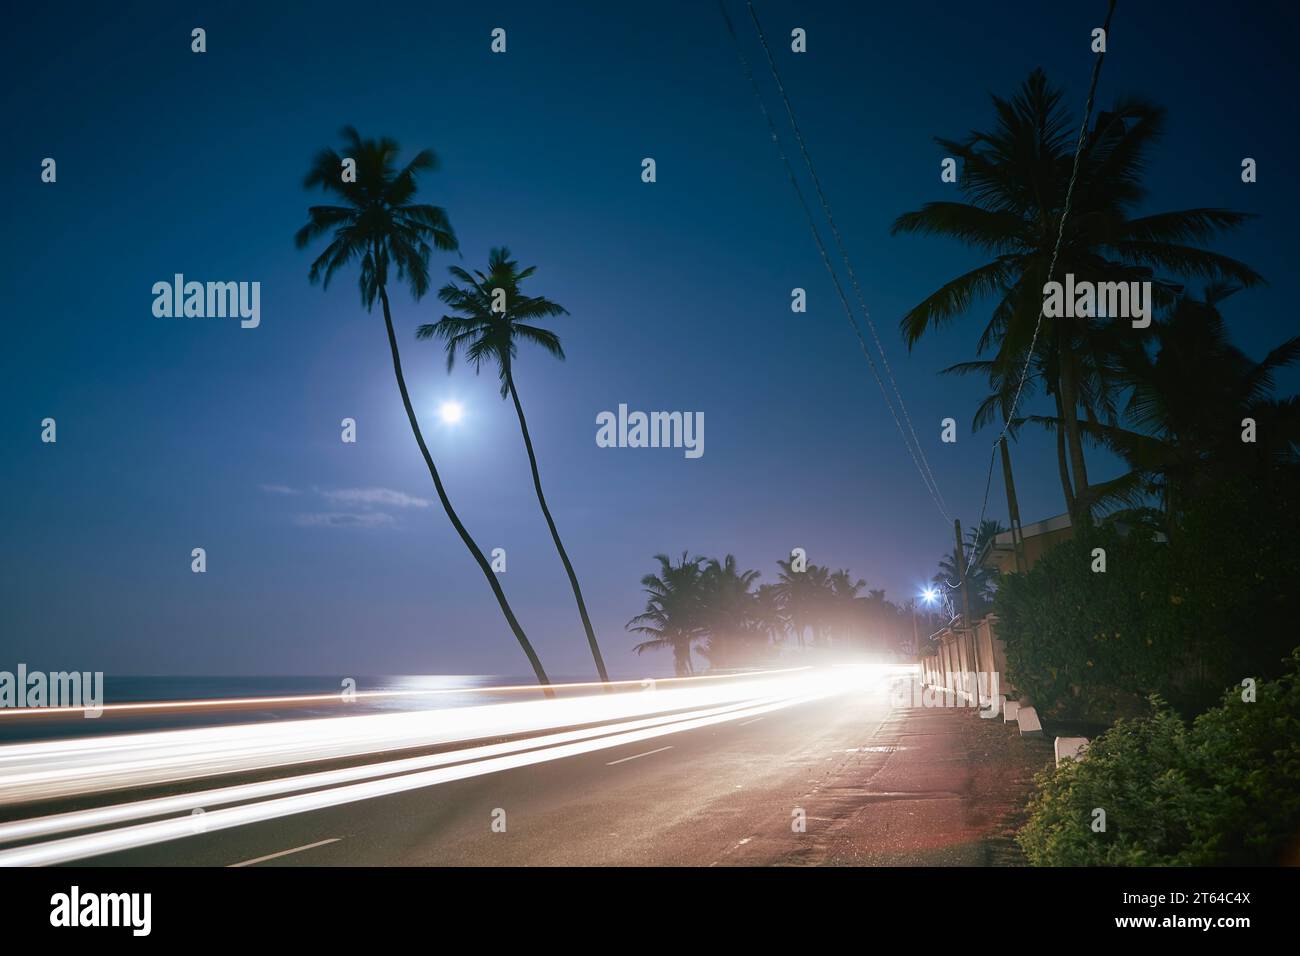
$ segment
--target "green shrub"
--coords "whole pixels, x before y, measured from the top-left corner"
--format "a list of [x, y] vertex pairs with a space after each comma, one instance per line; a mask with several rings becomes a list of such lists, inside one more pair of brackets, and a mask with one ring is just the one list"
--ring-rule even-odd
[[[1291, 476], [1280, 476], [1268, 481], [1222, 481], [1181, 514], [1167, 544], [1139, 531], [1124, 536], [1109, 526], [1089, 529], [1049, 550], [1029, 572], [1001, 577], [994, 607], [1000, 619], [998, 633], [1006, 647], [1009, 681], [1030, 697], [1047, 716], [1075, 717], [1110, 723], [1154, 692], [1188, 717], [1214, 705], [1223, 688], [1248, 675], [1275, 678], [1294, 641], [1294, 583], [1300, 576], [1300, 490]], [[1099, 547], [1106, 551], [1106, 572], [1092, 571], [1092, 550]]]
[[[1255, 702], [1243, 702], [1240, 687], [1227, 692], [1220, 706], [1201, 715], [1188, 727], [1177, 714], [1156, 699], [1152, 716], [1120, 721], [1093, 741], [1083, 759], [1038, 775], [1039, 790], [1030, 803], [1030, 818], [1017, 837], [1031, 864], [1060, 866], [1249, 865], [1274, 863], [1300, 830], [1300, 660], [1299, 649], [1292, 656], [1291, 670], [1278, 681], [1259, 683]], [[1095, 807], [1106, 811], [1106, 831], [1092, 830]]]
[[[1082, 717], [1109, 723], [1131, 700], [1139, 703], [1153, 691], [1169, 697], [1173, 688], [1171, 662], [1186, 659], [1190, 649], [1177, 624], [1177, 605], [1170, 600], [1169, 547], [1142, 535], [1121, 536], [1115, 529], [1102, 527], [1079, 535], [1051, 549], [1027, 574], [1003, 576], [995, 601], [999, 634], [1005, 645], [1009, 681], [1037, 704], [1047, 715]], [[1093, 572], [1093, 548], [1105, 549], [1106, 572]]]

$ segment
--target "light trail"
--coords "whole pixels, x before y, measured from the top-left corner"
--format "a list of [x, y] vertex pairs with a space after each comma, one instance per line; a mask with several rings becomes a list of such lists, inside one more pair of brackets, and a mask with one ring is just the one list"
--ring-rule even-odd
[[695, 717], [710, 716], [753, 705], [739, 704], [690, 714], [651, 718], [491, 745], [282, 778], [39, 817], [0, 824], [0, 844], [177, 813], [282, 795], [293, 792], [354, 782], [546, 747], [667, 724]]
[[[663, 689], [653, 681], [645, 692], [492, 704], [463, 708], [179, 730], [0, 746], [0, 802], [46, 801], [62, 797], [407, 748], [507, 736], [511, 739], [403, 758], [41, 816], [0, 824], [0, 843], [39, 839], [81, 830], [106, 829], [0, 849], [0, 865], [44, 865], [106, 854], [610, 749], [729, 721], [753, 722], [767, 713], [837, 694], [865, 689], [890, 672], [886, 667], [841, 667], [773, 672], [741, 680], [705, 682]], [[183, 815], [122, 826], [172, 814]]]
[[0, 746], [0, 804], [50, 800], [108, 791], [172, 783], [198, 778], [409, 749], [452, 746], [486, 738], [512, 738], [676, 712], [688, 712], [747, 701], [799, 696], [812, 687], [866, 679], [882, 672], [877, 668], [800, 669], [757, 675], [738, 680], [692, 681], [664, 689], [657, 681], [640, 693], [594, 694], [582, 697], [487, 704], [471, 707], [244, 724], [34, 742]]
[[203, 815], [201, 831], [190, 816], [159, 821], [54, 840], [0, 851], [0, 866], [52, 865], [132, 849], [206, 833], [404, 792], [598, 751], [781, 709], [837, 692], [833, 687], [806, 696], [740, 709], [724, 714], [681, 721], [672, 724], [462, 764], [216, 810]]
[[833, 673], [808, 670], [731, 682], [716, 681], [662, 689], [657, 683], [644, 692], [490, 704], [472, 707], [233, 725], [25, 743], [0, 747], [0, 804], [45, 800], [323, 760], [349, 758], [395, 750], [459, 744], [476, 739], [519, 736], [680, 711], [684, 712], [750, 700], [794, 696]]
[[[740, 680], [752, 677], [791, 673], [811, 669], [806, 666], [762, 671], [739, 675], [702, 675], [682, 677], [612, 681], [575, 682], [546, 685], [534, 684], [376, 691], [359, 691], [322, 694], [223, 698], [171, 701], [149, 701], [106, 704], [93, 708], [98, 713], [132, 713], [177, 710], [194, 710], [322, 703], [347, 704], [357, 700], [367, 700], [466, 694], [503, 693], [561, 691], [614, 688], [639, 689], [648, 683], [673, 685], [691, 681]], [[0, 708], [0, 719], [84, 714], [92, 708], [81, 706]]]

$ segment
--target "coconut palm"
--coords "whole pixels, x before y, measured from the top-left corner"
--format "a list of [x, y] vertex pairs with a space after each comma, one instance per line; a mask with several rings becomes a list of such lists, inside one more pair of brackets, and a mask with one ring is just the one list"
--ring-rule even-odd
[[[1218, 482], [1241, 475], [1262, 479], [1274, 467], [1297, 464], [1300, 439], [1300, 405], [1295, 398], [1279, 399], [1272, 396], [1276, 371], [1300, 361], [1300, 335], [1282, 343], [1257, 362], [1230, 343], [1218, 304], [1240, 289], [1232, 284], [1210, 284], [1201, 300], [1184, 294], [1166, 317], [1154, 323], [1149, 340], [1135, 342], [1123, 357], [1124, 378], [1129, 391], [1123, 411], [1125, 426], [1085, 422], [1083, 434], [1123, 458], [1131, 470], [1113, 481], [1102, 503], [1128, 505], [1132, 515], [1142, 517], [1141, 503], [1156, 498], [1161, 504], [1160, 524], [1167, 532], [1183, 507]], [[1255, 442], [1242, 441], [1243, 420], [1255, 421]], [[1059, 431], [1056, 417], [1029, 416], [1028, 420]]]
[[[971, 610], [972, 617], [977, 619], [987, 612], [992, 603], [996, 585], [996, 572], [977, 561], [996, 536], [1006, 530], [996, 520], [986, 519], [978, 526], [967, 530], [962, 559], [966, 572], [966, 581], [972, 605]], [[956, 549], [940, 559], [938, 571], [932, 580], [952, 606], [953, 617], [960, 608], [960, 575]]]
[[777, 599], [789, 618], [799, 646], [804, 648], [807, 631], [812, 628], [814, 644], [817, 640], [824, 618], [825, 594], [828, 587], [828, 569], [808, 564], [803, 571], [795, 570], [793, 560], [778, 560], [779, 575], [775, 586]]
[[[1042, 70], [1035, 70], [1012, 99], [992, 98], [998, 118], [990, 131], [974, 131], [961, 141], [937, 139], [943, 150], [963, 163], [959, 188], [966, 201], [933, 202], [897, 218], [891, 232], [946, 236], [970, 245], [993, 259], [949, 281], [908, 312], [900, 322], [909, 346], [930, 331], [969, 311], [977, 300], [993, 297], [997, 301], [979, 340], [978, 353], [996, 352], [1004, 387], [995, 387], [1007, 406], [1014, 391], [1004, 385], [1009, 372], [1023, 367], [1028, 359], [1057, 404], [1072, 476], [1064, 475], [1067, 506], [1077, 522], [1091, 518], [1091, 495], [1079, 421], [1105, 399], [1105, 363], [1095, 361], [1097, 320], [1047, 319], [1029, 356], [1071, 179], [1078, 125], [1061, 106], [1061, 93], [1050, 86]], [[1164, 110], [1130, 96], [1100, 116], [1084, 142], [1053, 279], [1072, 273], [1078, 282], [1150, 281], [1157, 301], [1167, 304], [1177, 291], [1164, 275], [1231, 279], [1245, 286], [1263, 281], [1245, 264], [1205, 249], [1206, 242], [1244, 222], [1245, 214], [1213, 207], [1132, 217], [1146, 193], [1141, 181], [1149, 149], [1164, 127]]]
[[860, 578], [855, 581], [847, 569], [839, 569], [829, 576], [829, 592], [826, 596], [827, 606], [827, 614], [831, 628], [837, 640], [847, 642], [851, 641], [858, 623], [858, 592], [866, 587], [866, 581]]
[[[417, 301], [429, 288], [428, 262], [433, 250], [450, 251], [459, 247], [445, 210], [437, 206], [414, 203], [419, 174], [437, 169], [436, 155], [430, 150], [420, 151], [406, 166], [398, 167], [399, 146], [392, 138], [364, 139], [351, 126], [342, 129], [343, 150], [323, 149], [315, 157], [303, 184], [309, 189], [318, 187], [333, 198], [336, 204], [308, 207], [308, 221], [294, 236], [299, 250], [328, 235], [330, 242], [310, 266], [309, 280], [326, 288], [337, 272], [355, 261], [358, 265], [362, 304], [370, 313], [377, 298], [382, 307], [394, 374], [410, 426], [446, 514], [483, 573], [507, 621], [541, 684], [550, 684], [543, 666], [514, 614], [487, 559], [454, 510], [424, 438], [407, 390], [387, 292], [392, 272]], [[344, 179], [344, 157], [355, 161], [355, 182]]]
[[630, 620], [626, 626], [627, 631], [649, 636], [648, 640], [635, 645], [634, 650], [638, 655], [650, 650], [667, 648], [673, 651], [676, 676], [688, 676], [694, 672], [691, 654], [693, 642], [703, 638], [706, 632], [702, 607], [702, 558], [691, 558], [683, 551], [680, 561], [675, 565], [667, 555], [659, 554], [653, 557], [659, 564], [659, 572], [645, 575], [640, 582], [648, 596], [645, 611]]
[[485, 363], [494, 365], [501, 381], [501, 395], [512, 399], [527, 452], [536, 495], [556, 549], [569, 580], [600, 680], [608, 682], [608, 675], [575, 571], [565, 548], [544, 495], [536, 455], [513, 373], [514, 361], [520, 341], [537, 345], [562, 361], [565, 356], [557, 334], [534, 323], [568, 313], [563, 307], [541, 296], [528, 296], [520, 291], [520, 284], [535, 273], [535, 267], [520, 269], [506, 248], [491, 249], [487, 271], [469, 271], [454, 265], [449, 271], [461, 284], [450, 283], [439, 289], [438, 297], [452, 312], [433, 324], [423, 324], [416, 330], [419, 339], [439, 338], [444, 344], [449, 372], [458, 353], [463, 353], [477, 373]]
[[704, 564], [702, 580], [702, 601], [703, 623], [708, 635], [702, 652], [714, 666], [729, 667], [752, 663], [767, 645], [766, 623], [759, 619], [755, 592], [750, 589], [761, 573], [754, 570], [740, 570], [734, 555], [727, 554], [722, 561], [711, 559]]

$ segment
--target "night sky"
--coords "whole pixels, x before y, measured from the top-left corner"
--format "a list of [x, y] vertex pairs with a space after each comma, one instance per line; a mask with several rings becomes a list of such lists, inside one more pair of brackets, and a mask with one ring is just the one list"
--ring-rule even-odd
[[[527, 288], [564, 304], [572, 315], [555, 321], [569, 360], [524, 350], [515, 368], [552, 508], [583, 585], [611, 671], [625, 676], [671, 671], [670, 656], [635, 658], [623, 624], [644, 605], [639, 583], [656, 552], [734, 555], [769, 581], [792, 546], [905, 600], [929, 577], [953, 536], [923, 488], [848, 327], [714, 3], [476, 4], [28, 4], [7, 14], [3, 72], [5, 197], [0, 508], [0, 668], [99, 669], [115, 674], [527, 673], [527, 667], [484, 582], [439, 507], [396, 395], [380, 314], [363, 311], [352, 269], [325, 293], [306, 279], [311, 257], [291, 241], [315, 196], [301, 187], [311, 157], [345, 126], [439, 153], [442, 169], [422, 180], [422, 200], [446, 207], [470, 268], [501, 244], [538, 272]], [[907, 353], [898, 318], [940, 284], [982, 260], [952, 242], [887, 234], [896, 215], [956, 193], [939, 182], [940, 137], [992, 125], [988, 92], [1009, 95], [1038, 64], [1081, 111], [1104, 2], [990, 4], [757, 4], [877, 325], [950, 509], [971, 525], [980, 511], [992, 432], [968, 431], [984, 384], [936, 374], [973, 354], [988, 305]], [[1257, 357], [1295, 331], [1292, 279], [1297, 214], [1294, 19], [1291, 5], [1119, 2], [1097, 104], [1137, 91], [1169, 108], [1167, 137], [1152, 155], [1147, 212], [1215, 205], [1262, 214], [1215, 248], [1253, 265], [1271, 285], [1236, 296], [1223, 308], [1236, 343]], [[572, 597], [537, 507], [516, 422], [492, 375], [446, 369], [439, 345], [414, 341], [415, 326], [439, 318], [439, 302], [392, 291], [409, 383], [454, 504], [483, 549], [508, 549], [503, 586], [552, 675], [593, 672]], [[705, 455], [688, 461], [678, 449], [598, 449], [595, 416], [618, 407], [705, 412]], [[192, 280], [261, 281], [261, 327], [245, 330], [233, 319], [154, 318], [151, 286], [180, 272]], [[1025, 522], [1063, 512], [1051, 436], [1027, 430], [1013, 450]], [[742, 4], [729, 4], [752, 64], [763, 61]], [[437, 424], [436, 407], [448, 398], [463, 402], [467, 419], [454, 429]], [[957, 418], [960, 442], [940, 444], [939, 420]], [[430, 273], [440, 285], [456, 254], [435, 254]], [[793, 286], [809, 290], [808, 315], [790, 313]], [[1258, 159], [1259, 183], [1240, 183], [1242, 157]], [[993, 485], [989, 514], [1006, 521], [1000, 478]], [[808, 54], [789, 52], [793, 26], [808, 30]], [[339, 441], [341, 418], [358, 420], [358, 444]], [[190, 573], [191, 548], [207, 549], [208, 573]], [[508, 53], [491, 55], [489, 32], [507, 29]], [[207, 29], [208, 53], [189, 52], [194, 26]], [[44, 417], [58, 420], [58, 444], [39, 441]], [[1094, 480], [1116, 475], [1117, 464], [1095, 455]], [[640, 161], [655, 157], [659, 182], [642, 184]], [[58, 160], [57, 184], [39, 181], [45, 156]], [[1279, 393], [1295, 392], [1300, 375], [1279, 376]]]

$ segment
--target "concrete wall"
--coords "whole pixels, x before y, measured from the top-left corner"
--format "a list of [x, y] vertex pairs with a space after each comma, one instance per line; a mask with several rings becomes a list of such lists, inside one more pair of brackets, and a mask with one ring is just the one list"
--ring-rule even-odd
[[1015, 696], [1015, 690], [1006, 677], [1006, 659], [1005, 646], [997, 634], [997, 617], [990, 615], [975, 624], [975, 638], [978, 648], [979, 668], [975, 667], [971, 652], [971, 643], [968, 631], [961, 629], [946, 628], [938, 634], [939, 646], [920, 660], [926, 683], [947, 687], [952, 675], [976, 670], [997, 673], [999, 683], [999, 694]]

